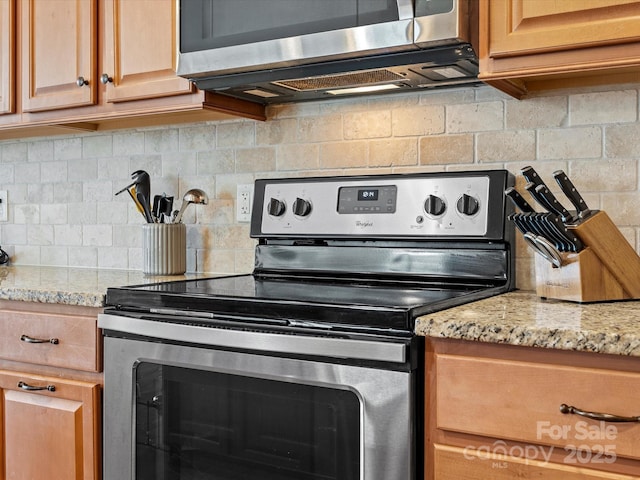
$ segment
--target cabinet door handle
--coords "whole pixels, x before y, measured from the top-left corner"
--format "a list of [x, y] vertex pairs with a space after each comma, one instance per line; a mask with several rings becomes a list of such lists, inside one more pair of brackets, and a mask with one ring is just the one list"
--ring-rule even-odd
[[640, 416], [632, 417], [628, 417], [605, 413], [601, 413], [595, 412], [584, 411], [573, 406], [569, 406], [565, 404], [561, 404], [560, 409], [561, 413], [566, 414], [574, 414], [595, 420], [601, 421], [612, 422], [631, 422], [640, 423]]
[[79, 76], [76, 81], [76, 83], [78, 87], [82, 87], [88, 85], [89, 85], [89, 81], [84, 78], [83, 76]]
[[55, 385], [37, 386], [33, 386], [21, 381], [19, 381], [17, 385], [20, 389], [28, 391], [41, 391], [46, 390], [50, 392], [55, 392], [56, 388]]
[[100, 78], [100, 82], [104, 85], [106, 85], [113, 82], [113, 78], [108, 75], [107, 73], [103, 73]]
[[35, 343], [39, 344], [44, 343], [48, 343], [56, 345], [59, 344], [59, 339], [55, 338], [45, 339], [40, 339], [28, 336], [29, 335], [21, 335], [20, 340], [27, 343]]

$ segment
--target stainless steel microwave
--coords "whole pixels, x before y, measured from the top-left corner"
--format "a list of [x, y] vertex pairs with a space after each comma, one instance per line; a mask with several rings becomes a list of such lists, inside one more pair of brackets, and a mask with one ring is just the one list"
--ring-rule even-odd
[[180, 4], [179, 15], [179, 48], [177, 73], [196, 82], [197, 87], [265, 103], [304, 100], [348, 94], [361, 87], [382, 91], [394, 89], [420, 88], [463, 83], [477, 80], [477, 59], [472, 44], [472, 2], [465, 0], [178, 0]]

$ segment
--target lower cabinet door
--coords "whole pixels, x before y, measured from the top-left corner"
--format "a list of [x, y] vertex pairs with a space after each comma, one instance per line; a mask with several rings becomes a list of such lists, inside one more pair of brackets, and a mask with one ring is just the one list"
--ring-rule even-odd
[[55, 479], [76, 480], [92, 480], [100, 478], [100, 386], [95, 384], [34, 375], [22, 375], [17, 372], [0, 371], [0, 383], [1, 393], [0, 416], [3, 430], [1, 450], [3, 457], [3, 473], [0, 478], [10, 480], [46, 480]]

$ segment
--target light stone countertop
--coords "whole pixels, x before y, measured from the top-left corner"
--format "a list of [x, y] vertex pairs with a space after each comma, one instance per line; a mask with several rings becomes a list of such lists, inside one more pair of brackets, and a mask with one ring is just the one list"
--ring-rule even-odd
[[631, 301], [584, 304], [539, 298], [532, 292], [512, 292], [420, 317], [417, 321], [415, 330], [418, 335], [434, 337], [547, 348], [633, 356], [640, 356], [640, 301]]
[[176, 280], [215, 276], [215, 274], [194, 274], [163, 276], [146, 276], [140, 271], [113, 270], [57, 267], [19, 266], [0, 266], [0, 300], [9, 300], [84, 306], [91, 307], [104, 307], [107, 288], [121, 286], [145, 284]]

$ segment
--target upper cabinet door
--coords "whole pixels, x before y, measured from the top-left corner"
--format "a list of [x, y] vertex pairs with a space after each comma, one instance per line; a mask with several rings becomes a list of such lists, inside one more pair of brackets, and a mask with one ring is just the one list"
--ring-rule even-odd
[[97, 56], [96, 32], [97, 16], [96, 0], [21, 0], [20, 24], [21, 30], [20, 45], [22, 72], [22, 110], [26, 112], [49, 110], [95, 104], [97, 100], [96, 64]]
[[14, 88], [15, 75], [14, 70], [14, 66], [15, 50], [13, 45], [15, 32], [14, 29], [14, 17], [15, 13], [14, 6], [14, 0], [0, 0], [0, 114], [8, 113], [12, 113], [15, 107]]
[[528, 0], [494, 0], [489, 2], [490, 14], [490, 43], [489, 48], [492, 57], [508, 56], [515, 54], [543, 53], [557, 51], [563, 51], [606, 44], [623, 44], [640, 40], [640, 2], [636, 0], [574, 0], [552, 1]]
[[106, 85], [105, 97], [107, 102], [116, 102], [192, 93], [193, 88], [189, 81], [175, 75], [177, 55], [176, 39], [177, 19], [176, 15], [177, 1], [139, 0], [134, 1], [120, 0], [103, 0], [104, 4], [103, 20], [104, 24], [103, 71], [100, 72], [100, 78]]

